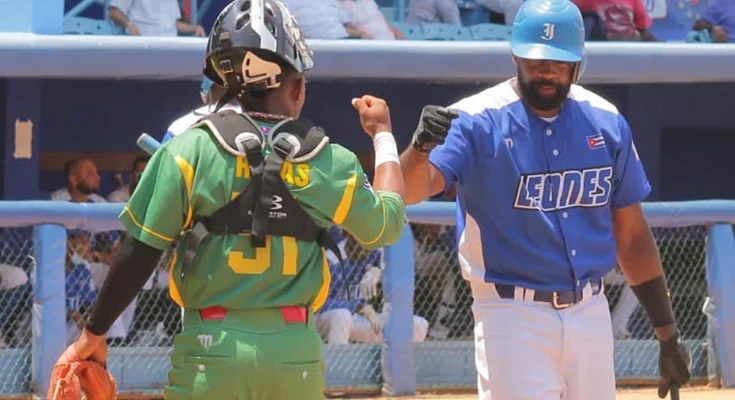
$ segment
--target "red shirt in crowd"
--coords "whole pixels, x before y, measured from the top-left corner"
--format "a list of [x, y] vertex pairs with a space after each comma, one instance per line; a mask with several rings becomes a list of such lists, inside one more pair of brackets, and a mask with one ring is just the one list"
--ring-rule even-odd
[[642, 0], [573, 0], [582, 12], [592, 12], [597, 13], [607, 29], [607, 35], [609, 40], [636, 40], [640, 39], [640, 31], [647, 30], [650, 26], [652, 22], [650, 17]]

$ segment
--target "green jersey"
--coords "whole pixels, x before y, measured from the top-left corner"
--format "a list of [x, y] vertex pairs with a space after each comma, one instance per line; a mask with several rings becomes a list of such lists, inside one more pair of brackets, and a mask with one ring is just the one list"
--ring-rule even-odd
[[[218, 235], [211, 234], [203, 240], [184, 279], [180, 275], [186, 237], [179, 243], [171, 264], [169, 283], [171, 298], [182, 307], [197, 309], [218, 305], [229, 309], [273, 307], [292, 305], [310, 306], [314, 312], [323, 305], [329, 291], [330, 275], [323, 249], [315, 242], [303, 242], [290, 237], [266, 236], [266, 247], [253, 248], [248, 234]], [[191, 130], [170, 140], [152, 156], [130, 200], [119, 217], [133, 237], [157, 249], [166, 250], [198, 218], [209, 216], [236, 196], [249, 183], [251, 171], [246, 158], [233, 156], [221, 147], [207, 128], [203, 127]], [[338, 145], [330, 144], [310, 161], [296, 164], [285, 162], [281, 171], [281, 177], [297, 201], [319, 226], [325, 228], [338, 224], [352, 234], [364, 247], [372, 249], [393, 243], [399, 238], [405, 225], [405, 208], [402, 198], [395, 193], [372, 190], [355, 154]], [[270, 148], [265, 148], [264, 155], [270, 154]]]

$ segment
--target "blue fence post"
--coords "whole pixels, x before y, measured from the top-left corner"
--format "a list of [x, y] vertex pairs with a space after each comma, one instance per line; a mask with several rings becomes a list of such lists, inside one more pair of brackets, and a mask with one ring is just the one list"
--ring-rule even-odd
[[384, 256], [385, 268], [382, 277], [384, 299], [383, 312], [388, 314], [387, 322], [383, 332], [383, 346], [381, 352], [381, 356], [383, 379], [383, 391], [390, 396], [411, 395], [415, 393], [416, 387], [415, 364], [413, 344], [413, 304], [414, 282], [414, 239], [409, 225], [407, 225], [402, 236], [397, 243], [386, 248]]
[[66, 231], [64, 227], [56, 225], [36, 225], [33, 230], [33, 238], [35, 265], [33, 276], [33, 315], [32, 380], [32, 388], [35, 394], [43, 400], [46, 396], [54, 363], [66, 347], [65, 267], [66, 247]]
[[735, 284], [735, 240], [732, 225], [728, 224], [713, 224], [708, 229], [708, 241], [706, 251], [706, 261], [707, 283], [709, 296], [712, 303], [713, 318], [708, 318], [714, 324], [712, 328], [715, 348], [720, 373], [725, 387], [735, 386], [735, 335], [731, 334], [735, 331], [735, 292], [731, 291]]

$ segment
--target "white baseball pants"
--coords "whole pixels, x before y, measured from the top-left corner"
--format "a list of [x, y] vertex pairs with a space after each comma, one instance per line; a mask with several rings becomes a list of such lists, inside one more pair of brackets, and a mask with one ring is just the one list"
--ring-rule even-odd
[[[371, 329], [370, 323], [364, 316], [357, 314], [352, 314], [348, 309], [333, 309], [316, 315], [316, 328], [328, 344], [347, 344], [351, 340], [361, 343], [372, 344], [378, 344], [382, 343], [382, 333], [374, 334]], [[413, 342], [423, 342], [427, 336], [428, 330], [428, 324], [427, 320], [419, 316], [414, 316], [413, 333]], [[382, 313], [378, 313], [378, 316], [382, 321], [384, 325], [386, 322], [387, 314]]]
[[471, 282], [474, 301], [472, 308], [475, 320], [475, 356], [478, 375], [479, 400], [615, 400], [615, 382], [612, 327], [607, 299], [602, 292], [593, 296], [589, 284], [585, 289], [583, 299], [579, 304], [557, 311], [548, 303], [533, 301], [533, 290], [516, 289], [515, 299], [500, 299], [493, 284]]

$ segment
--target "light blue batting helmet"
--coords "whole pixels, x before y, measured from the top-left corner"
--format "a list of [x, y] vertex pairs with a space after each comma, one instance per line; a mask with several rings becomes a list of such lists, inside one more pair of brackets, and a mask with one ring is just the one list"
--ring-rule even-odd
[[577, 77], [581, 74], [585, 61], [585, 28], [581, 12], [575, 4], [568, 0], [527, 0], [521, 6], [516, 16], [513, 24], [510, 44], [512, 54], [521, 58], [539, 60], [548, 60], [580, 63], [580, 67], [577, 73]]

